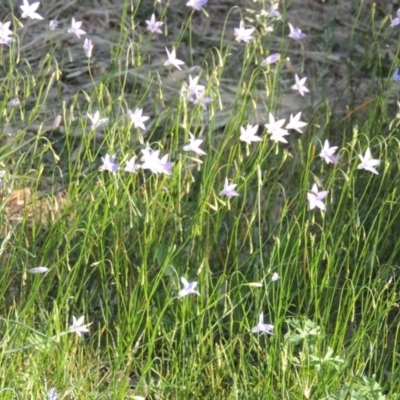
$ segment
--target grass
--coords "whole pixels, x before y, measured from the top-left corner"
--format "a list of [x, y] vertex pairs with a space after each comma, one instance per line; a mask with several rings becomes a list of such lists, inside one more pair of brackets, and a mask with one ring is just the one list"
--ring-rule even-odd
[[[113, 29], [101, 45], [92, 20], [82, 27], [94, 41], [93, 57], [85, 58], [82, 41], [67, 32], [71, 17], [81, 20], [76, 10], [61, 9], [60, 27], [50, 33], [47, 21], [20, 20], [20, 10], [11, 7], [2, 22], [11, 21], [15, 42], [1, 48], [1, 162], [4, 174], [0, 219], [2, 224], [0, 284], [0, 399], [45, 398], [52, 387], [65, 399], [173, 399], [399, 399], [399, 230], [400, 224], [398, 119], [394, 103], [398, 83], [390, 81], [397, 64], [399, 48], [390, 46], [396, 31], [378, 9], [366, 10], [361, 2], [346, 43], [351, 55], [340, 86], [341, 95], [323, 84], [333, 32], [326, 30], [313, 66], [307, 61], [312, 48], [287, 37], [290, 6], [281, 4], [282, 20], [270, 20], [261, 14], [270, 7], [259, 0], [252, 10], [205, 5], [205, 13], [154, 4], [155, 13], [166, 35], [151, 34], [144, 23], [154, 8], [125, 1], [117, 22], [110, 7]], [[272, 142], [264, 127], [271, 112], [278, 120], [300, 111], [307, 125], [302, 136], [291, 129], [287, 144]], [[123, 171], [126, 163], [135, 154], [139, 163], [147, 143], [172, 161], [171, 176], [140, 169], [134, 174]], [[180, 92], [189, 75], [198, 76], [212, 102], [204, 108], [184, 100]], [[325, 212], [309, 209], [307, 196], [314, 182], [328, 192]], [[233, 31], [242, 18], [257, 29], [250, 44], [234, 42]], [[260, 124], [258, 134], [264, 141], [249, 146], [239, 140], [241, 126]], [[377, 175], [357, 167], [367, 147], [380, 162]], [[339, 147], [338, 163], [327, 165], [319, 155], [324, 141]], [[182, 72], [164, 67], [166, 46], [186, 62]], [[149, 118], [145, 130], [133, 127], [126, 114], [140, 107]], [[306, 77], [311, 93], [303, 98], [291, 89], [295, 72]], [[190, 133], [201, 139], [205, 157], [183, 151]], [[198, 295], [178, 297], [182, 277], [197, 282]], [[114, 154], [121, 167], [115, 174], [99, 169], [106, 154]], [[89, 332], [79, 336], [69, 328], [73, 317], [84, 316]], [[265, 323], [274, 325], [274, 336], [251, 332], [263, 312]], [[86, 114], [97, 111], [110, 121], [92, 130]], [[282, 56], [277, 64], [261, 68], [260, 61], [274, 51]], [[220, 195], [227, 177], [240, 196], [230, 198]], [[28, 271], [40, 265], [49, 269], [45, 274], [33, 274]], [[361, 57], [357, 49], [368, 44], [368, 36], [374, 42]], [[32, 58], [35, 47], [46, 55], [39, 61]], [[367, 32], [358, 30], [362, 17], [368, 22]], [[384, 47], [395, 55], [388, 66]], [[61, 125], [52, 126], [55, 116], [61, 115]], [[310, 36], [306, 26], [292, 22]], [[274, 26], [274, 33], [266, 35], [267, 26]], [[41, 4], [37, 12], [45, 14], [45, 7]], [[8, 104], [18, 96], [18, 106]], [[366, 98], [359, 96], [367, 86]], [[348, 109], [340, 108], [344, 98]]]

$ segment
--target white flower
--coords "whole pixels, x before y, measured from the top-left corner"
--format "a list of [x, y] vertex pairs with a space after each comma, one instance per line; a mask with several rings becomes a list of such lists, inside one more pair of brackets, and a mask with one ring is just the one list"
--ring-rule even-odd
[[169, 175], [172, 174], [170, 170], [174, 163], [168, 161], [168, 154], [163, 157], [159, 159], [160, 150], [155, 150], [155, 151], [150, 148], [147, 143], [147, 147], [141, 151], [143, 155], [142, 159], [143, 163], [141, 166], [142, 169], [148, 169], [155, 174], [162, 173]]
[[285, 119], [283, 119], [276, 121], [272, 113], [269, 113], [269, 123], [267, 124], [265, 124], [265, 129], [266, 127], [268, 133], [271, 134], [275, 131], [278, 130], [282, 130], [287, 131], [284, 129], [282, 129], [282, 127], [285, 123]]
[[320, 191], [319, 193], [317, 185], [314, 183], [312, 187], [311, 192], [307, 193], [307, 198], [309, 202], [310, 211], [311, 210], [312, 210], [316, 207], [325, 212], [326, 208], [326, 207], [323, 201], [328, 194], [330, 192], [326, 191]]
[[199, 155], [206, 155], [206, 153], [201, 149], [199, 147], [203, 141], [204, 140], [199, 139], [195, 139], [194, 135], [193, 134], [189, 132], [190, 137], [189, 142], [189, 144], [184, 146], [183, 149], [185, 151], [192, 151]]
[[228, 180], [226, 177], [223, 190], [219, 193], [220, 196], [225, 195], [229, 197], [230, 198], [235, 196], [239, 196], [239, 192], [238, 194], [234, 189], [236, 188], [237, 184], [229, 184]]
[[135, 128], [140, 128], [143, 130], [145, 130], [145, 126], [143, 122], [147, 121], [150, 117], [146, 116], [142, 116], [143, 109], [138, 108], [137, 107], [133, 113], [131, 110], [128, 110], [129, 117]]
[[206, 97], [205, 98], [205, 93], [204, 91], [201, 93], [196, 93], [194, 97], [195, 98], [193, 98], [189, 100], [193, 102], [193, 104], [200, 104], [201, 107], [206, 110], [208, 108], [205, 106], [211, 102], [212, 102], [212, 98]]
[[150, 32], [162, 34], [161, 26], [165, 23], [161, 21], [160, 22], [156, 21], [155, 15], [154, 12], [151, 16], [150, 20], [146, 20], [147, 28]]
[[80, 27], [82, 23], [81, 21], [75, 21], [74, 17], [73, 19], [72, 17], [71, 28], [66, 32], [74, 34], [80, 39], [80, 35], [82, 35], [86, 34], [86, 32], [80, 29]]
[[249, 145], [253, 142], [257, 142], [262, 141], [262, 138], [256, 136], [259, 126], [260, 125], [251, 126], [253, 125], [248, 125], [246, 128], [242, 127], [240, 128], [241, 132], [241, 134], [239, 138], [241, 141], [245, 142]]
[[238, 42], [245, 41], [243, 42], [248, 43], [254, 38], [251, 34], [254, 32], [254, 28], [245, 29], [245, 24], [243, 20], [241, 20], [240, 23], [239, 28], [234, 28], [234, 29], [235, 40]]
[[141, 166], [137, 164], [136, 163], [136, 157], [134, 156], [129, 160], [127, 161], [126, 166], [124, 170], [127, 172], [136, 173]]
[[272, 113], [269, 113], [269, 123], [264, 125], [270, 135], [271, 140], [278, 142], [288, 143], [286, 139], [283, 137], [289, 135], [288, 131], [287, 130], [282, 128], [285, 122], [285, 119], [283, 119], [276, 121]]
[[23, 5], [20, 6], [23, 12], [21, 15], [22, 18], [26, 18], [37, 19], [41, 20], [43, 17], [37, 13], [36, 14], [37, 7], [38, 9], [40, 2], [32, 3], [30, 6], [28, 0], [23, 0]]
[[325, 159], [326, 163], [328, 164], [333, 163], [331, 164], [336, 164], [338, 160], [337, 161], [337, 157], [334, 154], [338, 148], [337, 146], [330, 147], [329, 142], [328, 140], [325, 140], [324, 145], [319, 156]]
[[47, 400], [57, 400], [59, 396], [59, 394], [56, 390], [55, 388], [50, 388], [50, 389], [47, 394]]
[[9, 29], [11, 22], [12, 21], [7, 21], [9, 22], [5, 22], [4, 24], [0, 22], [0, 37], [5, 37], [9, 36], [14, 33]]
[[9, 36], [14, 33], [9, 29], [11, 22], [9, 21], [2, 24], [0, 21], [0, 44], [6, 44], [7, 46], [11, 45], [9, 44], [15, 40]]
[[84, 316], [82, 316], [77, 319], [73, 315], [73, 320], [72, 325], [68, 327], [69, 332], [75, 332], [78, 336], [82, 336], [82, 333], [90, 332], [89, 331], [87, 327], [91, 324], [88, 324], [84, 325]]
[[205, 85], [198, 85], [199, 76], [193, 78], [189, 74], [189, 85], [186, 83], [184, 83], [181, 92], [181, 96], [185, 99], [195, 104], [199, 104], [204, 109], [206, 109], [206, 105], [211, 102], [213, 98], [205, 97]]
[[286, 127], [287, 130], [291, 129], [295, 130], [300, 133], [302, 133], [304, 132], [300, 129], [303, 127], [307, 125], [307, 123], [300, 120], [302, 112], [298, 112], [293, 118], [293, 114], [290, 115], [290, 120]]
[[283, 137], [286, 136], [289, 134], [287, 131], [283, 130], [277, 130], [270, 134], [270, 139], [276, 143], [280, 142], [284, 143], [288, 143], [288, 141]]
[[91, 120], [91, 129], [95, 129], [109, 120], [108, 118], [100, 118], [99, 110], [98, 112], [97, 110], [93, 116], [91, 114], [87, 113], [87, 117]]
[[266, 324], [265, 325], [264, 320], [263, 313], [260, 313], [259, 317], [259, 321], [257, 325], [251, 329], [251, 332], [256, 333], [262, 332], [270, 335], [274, 335], [273, 333], [274, 325]]
[[203, 85], [199, 85], [198, 83], [200, 76], [197, 76], [193, 78], [190, 74], [189, 77], [189, 85], [185, 83], [183, 84], [183, 88], [181, 94], [182, 96], [190, 101], [194, 102], [197, 97], [202, 94], [205, 90], [205, 86]]
[[192, 294], [200, 295], [198, 291], [196, 290], [195, 289], [197, 285], [197, 282], [189, 282], [183, 277], [180, 278], [180, 279], [182, 283], [183, 287], [178, 293], [178, 297], [183, 297]]
[[4, 186], [3, 185], [3, 177], [6, 175], [7, 171], [5, 170], [0, 170], [0, 187]]
[[304, 96], [304, 94], [309, 92], [309, 89], [305, 86], [305, 82], [307, 79], [307, 77], [305, 77], [301, 79], [300, 80], [297, 74], [295, 76], [295, 83], [291, 88], [291, 89], [296, 90], [300, 93], [301, 96]]
[[84, 43], [83, 48], [87, 57], [90, 58], [92, 54], [93, 47], [92, 40], [86, 37]]
[[367, 149], [364, 156], [360, 155], [359, 156], [361, 163], [358, 165], [358, 169], [364, 169], [378, 175], [379, 174], [375, 167], [375, 166], [379, 165], [380, 161], [379, 159], [372, 159], [370, 148], [367, 148]]
[[149, 169], [152, 172], [156, 174], [160, 173], [160, 161], [159, 156], [160, 150], [154, 150], [150, 148], [148, 144], [147, 144], [146, 148], [141, 150], [141, 151], [143, 155], [141, 160], [143, 161], [141, 168], [145, 169]]
[[278, 273], [274, 272], [272, 275], [271, 279], [272, 281], [276, 281], [280, 279], [280, 277]]
[[168, 59], [164, 64], [164, 66], [168, 66], [170, 65], [174, 66], [178, 69], [181, 70], [180, 65], [186, 64], [184, 62], [176, 58], [176, 51], [174, 48], [171, 53], [169, 51], [166, 47], [165, 49], [167, 53]]

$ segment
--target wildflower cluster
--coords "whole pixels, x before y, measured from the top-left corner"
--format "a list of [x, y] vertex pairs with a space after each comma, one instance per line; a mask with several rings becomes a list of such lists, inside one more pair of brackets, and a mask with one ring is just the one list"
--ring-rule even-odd
[[[189, 131], [188, 124], [183, 124], [185, 137], [177, 141], [179, 147], [177, 151], [159, 148], [148, 140], [143, 140], [139, 149], [125, 149], [117, 140], [108, 142], [106, 151], [101, 151], [98, 161], [99, 171], [106, 172], [98, 176], [108, 176], [113, 184], [124, 177], [131, 175], [134, 180], [136, 174], [146, 176], [151, 173], [156, 181], [162, 176], [167, 183], [169, 177], [173, 176], [180, 180], [181, 159], [194, 159], [186, 155], [195, 156], [200, 172], [205, 160], [212, 160], [214, 148], [207, 140], [200, 129]], [[240, 120], [234, 131], [235, 147], [241, 151], [245, 147], [248, 157], [250, 150], [272, 147], [278, 154], [282, 148], [290, 148], [293, 136], [304, 138], [313, 125], [300, 110], [281, 116], [277, 109], [267, 109], [267, 120], [254, 122], [250, 119]], [[217, 100], [211, 84], [205, 85], [203, 71], [199, 68], [198, 74], [187, 68], [188, 59], [184, 61], [182, 47], [162, 46], [163, 57], [159, 68], [170, 75], [179, 74], [184, 77], [179, 84], [174, 79], [176, 96], [189, 114], [194, 111], [203, 117], [209, 114]], [[218, 186], [212, 189], [219, 203], [229, 210], [229, 205], [238, 202], [245, 192], [228, 162]], [[312, 183], [307, 183], [307, 188], [312, 188], [302, 195], [303, 203], [303, 211], [314, 218], [314, 214], [305, 210], [319, 210], [317, 217], [323, 217], [325, 212], [329, 212], [330, 205], [327, 201], [330, 191], [324, 189], [323, 179], [316, 178]], [[130, 135], [132, 129], [139, 135], [149, 133], [156, 121], [152, 119], [152, 113], [145, 104], [140, 109], [143, 99], [134, 108], [125, 110], [123, 117]], [[250, 25], [248, 20], [238, 18], [234, 29], [230, 31], [231, 45], [235, 48], [247, 48], [266, 31], [260, 32], [259, 27]], [[333, 170], [342, 163], [339, 146], [333, 145], [323, 136], [323, 144], [318, 145], [317, 162], [322, 165], [325, 160], [324, 169]], [[179, 274], [181, 286], [176, 295], [183, 303], [202, 299], [204, 287], [196, 280], [190, 281]], [[298, 99], [311, 97], [313, 80], [294, 72], [286, 89]], [[110, 124], [112, 117], [101, 110], [85, 114], [85, 129], [92, 133]], [[378, 175], [380, 160], [373, 157], [370, 146], [351, 161], [357, 160], [357, 168]], [[151, 39], [167, 32], [166, 19], [162, 21], [157, 20], [157, 14], [153, 13], [143, 22], [145, 34]], [[260, 333], [275, 336], [275, 326], [264, 322], [264, 311], [258, 311], [254, 319], [259, 321], [248, 331], [255, 334]], [[40, 21], [44, 19], [40, 14], [39, 2], [29, 4], [29, 0], [22, 0], [21, 17]], [[74, 333], [80, 337], [89, 331], [90, 324], [85, 324], [85, 316], [74, 317], [66, 333]], [[0, 24], [0, 44], [12, 47], [15, 40], [10, 21]], [[273, 71], [276, 66], [282, 64], [281, 54], [271, 53], [259, 63], [261, 70]], [[296, 43], [307, 38], [300, 28], [293, 26], [290, 22], [284, 25], [287, 32], [286, 41]], [[207, 0], [191, 0], [186, 3], [191, 15], [198, 13], [206, 14]], [[82, 28], [83, 23], [72, 18], [71, 27], [66, 31], [80, 40], [87, 34]], [[266, 30], [267, 35], [274, 31], [273, 22], [282, 18], [276, 6], [267, 14], [269, 25]], [[85, 38], [83, 44], [84, 53], [90, 59], [94, 47], [91, 39]], [[43, 266], [38, 266], [27, 270], [32, 275], [44, 274], [48, 275], [50, 268]], [[280, 274], [271, 271], [271, 285], [280, 285]], [[55, 399], [60, 395], [52, 387], [48, 393], [48, 398]], [[58, 29], [58, 21], [53, 20], [48, 23], [51, 31]], [[391, 78], [400, 84], [400, 75], [397, 68]], [[400, 16], [399, 11], [390, 26], [394, 27], [398, 25]], [[264, 283], [256, 278], [251, 287], [262, 287]], [[5, 172], [0, 170], [0, 184]], [[227, 203], [217, 197], [228, 198]]]
[[[172, 175], [174, 163], [169, 160], [169, 154], [160, 155], [160, 149], [153, 149], [148, 142], [145, 147], [140, 150], [141, 156], [134, 155], [125, 161], [124, 172], [136, 174], [141, 170], [147, 170], [156, 175], [163, 174], [168, 176]], [[269, 138], [273, 142], [287, 144], [291, 130], [303, 134], [303, 129], [309, 124], [301, 120], [302, 112], [289, 116], [289, 123], [284, 119], [277, 119], [270, 110], [269, 115], [269, 121], [264, 125]], [[199, 83], [200, 75], [192, 77], [189, 73], [188, 82], [183, 83], [180, 93], [182, 99], [206, 110], [208, 105], [214, 100], [206, 95], [206, 86]], [[248, 146], [254, 143], [262, 143], [264, 139], [258, 135], [259, 125], [248, 124], [240, 127], [240, 134], [237, 138]], [[326, 210], [325, 200], [329, 192], [325, 190], [319, 190], [315, 182], [307, 196], [310, 209], [319, 208], [322, 212]], [[236, 42], [248, 44], [256, 38], [256, 31], [254, 27], [246, 27], [245, 20], [240, 20], [233, 33]], [[137, 108], [133, 111], [128, 109], [127, 116], [128, 120], [135, 129], [146, 130], [145, 123], [149, 121], [150, 117], [143, 114], [143, 108]], [[102, 161], [99, 171], [108, 171], [115, 176], [122, 166], [116, 162], [117, 154], [107, 154], [101, 157]], [[188, 152], [192, 152], [199, 156], [206, 156], [207, 152], [200, 148], [203, 140], [188, 132], [189, 142], [183, 145], [182, 150]], [[326, 139], [319, 156], [329, 164], [337, 164], [340, 160], [335, 154], [339, 147], [331, 146]], [[177, 48], [165, 48], [167, 58], [164, 63], [165, 67], [181, 70], [185, 63], [177, 57]], [[28, 0], [23, 0], [21, 17], [40, 20], [44, 20], [42, 16], [38, 14], [39, 2], [29, 4]], [[357, 167], [378, 174], [376, 167], [380, 161], [373, 159], [369, 147], [364, 156], [359, 155], [361, 162]], [[219, 195], [231, 198], [240, 196], [236, 183], [230, 183], [226, 176], [223, 188], [219, 191]], [[311, 92], [306, 86], [307, 77], [300, 77], [295, 73], [292, 89], [298, 92], [303, 97]], [[14, 41], [12, 37], [13, 33], [10, 29], [10, 21], [0, 25], [0, 42], [9, 46]], [[86, 113], [90, 123], [90, 129], [94, 130], [109, 121], [109, 117], [101, 117], [97, 110], [94, 114]], [[152, 13], [149, 19], [145, 21], [150, 33], [162, 34], [163, 21], [157, 21], [156, 15]], [[81, 29], [82, 23], [73, 17], [70, 27], [67, 32], [74, 35], [79, 39], [87, 32]], [[289, 21], [288, 25], [289, 31], [288, 37], [297, 41], [304, 40], [306, 36], [299, 27], [294, 27]], [[182, 277], [183, 288], [179, 293], [180, 297], [190, 294], [200, 294], [195, 290], [197, 282], [190, 283]], [[279, 62], [281, 56], [277, 53], [270, 54], [260, 65], [269, 67]], [[191, 0], [186, 5], [196, 11], [201, 11], [207, 4], [207, 0]], [[85, 332], [84, 328], [80, 329], [83, 323], [83, 316], [76, 321], [74, 316], [73, 324], [69, 329], [78, 333]], [[252, 332], [271, 332], [271, 326], [263, 324], [263, 314], [261, 314], [259, 324]], [[87, 57], [91, 57], [93, 46], [92, 41], [86, 37], [83, 48]], [[268, 15], [272, 22], [277, 19], [281, 18], [281, 14], [275, 6]], [[31, 270], [32, 273], [48, 272], [42, 266]], [[53, 19], [50, 23], [50, 30], [55, 29], [59, 23]], [[396, 70], [393, 79], [400, 81], [398, 70]], [[269, 26], [267, 33], [273, 32], [273, 27]], [[391, 26], [398, 24], [396, 18]]]

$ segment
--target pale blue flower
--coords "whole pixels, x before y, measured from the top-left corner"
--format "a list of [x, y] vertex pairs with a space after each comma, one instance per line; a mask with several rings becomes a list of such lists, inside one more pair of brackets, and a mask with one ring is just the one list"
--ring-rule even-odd
[[325, 212], [326, 208], [326, 207], [323, 201], [328, 194], [330, 192], [326, 191], [320, 191], [319, 193], [317, 185], [314, 183], [312, 187], [311, 192], [307, 193], [307, 198], [309, 202], [310, 211], [311, 210], [312, 210], [316, 207]]
[[393, 75], [392, 79], [398, 83], [400, 84], [400, 77], [399, 70], [400, 69], [396, 68]]
[[295, 40], [299, 40], [303, 39], [306, 35], [303, 33], [302, 32], [299, 28], [295, 27], [290, 23], [288, 23], [290, 31], [290, 33], [291, 34], [287, 35]]
[[280, 18], [281, 16], [280, 12], [276, 9], [276, 6], [274, 6], [268, 13], [268, 17], [273, 18]]
[[319, 156], [325, 159], [326, 163], [328, 164], [333, 163], [331, 164], [336, 164], [338, 160], [337, 161], [337, 157], [334, 154], [338, 148], [337, 146], [330, 147], [329, 142], [328, 140], [325, 140], [324, 145]]
[[114, 176], [116, 172], [120, 167], [119, 165], [115, 163], [115, 154], [111, 156], [107, 153], [105, 157], [101, 157], [103, 162], [103, 164], [100, 168], [100, 171], [106, 170], [114, 174]]
[[274, 53], [267, 57], [261, 62], [261, 66], [265, 66], [270, 65], [277, 62], [280, 58], [280, 55], [278, 53]]
[[400, 9], [399, 9], [396, 14], [397, 14], [395, 18], [392, 21], [390, 25], [392, 27], [394, 27], [400, 24]]
[[186, 4], [186, 6], [191, 7], [195, 10], [200, 11], [203, 6], [207, 3], [207, 0], [189, 0]]
[[160, 172], [165, 174], [168, 175], [172, 175], [171, 169], [174, 164], [174, 163], [169, 161], [168, 158], [168, 154], [165, 154], [160, 160], [160, 166], [161, 170]]
[[52, 19], [49, 23], [49, 29], [52, 31], [54, 31], [57, 26], [58, 26], [58, 21], [53, 19], [53, 21]]
[[171, 175], [173, 173], [169, 170], [172, 168], [173, 164], [172, 162], [168, 161], [168, 154], [164, 155], [160, 160], [159, 157], [160, 150], [152, 150], [147, 143], [147, 147], [141, 151], [143, 155], [142, 159], [143, 163], [141, 166], [142, 169], [148, 169], [152, 172], [156, 174], [163, 173], [167, 175]]
[[87, 57], [90, 58], [92, 54], [93, 47], [92, 40], [88, 38], [86, 38], [84, 42], [83, 48]]

